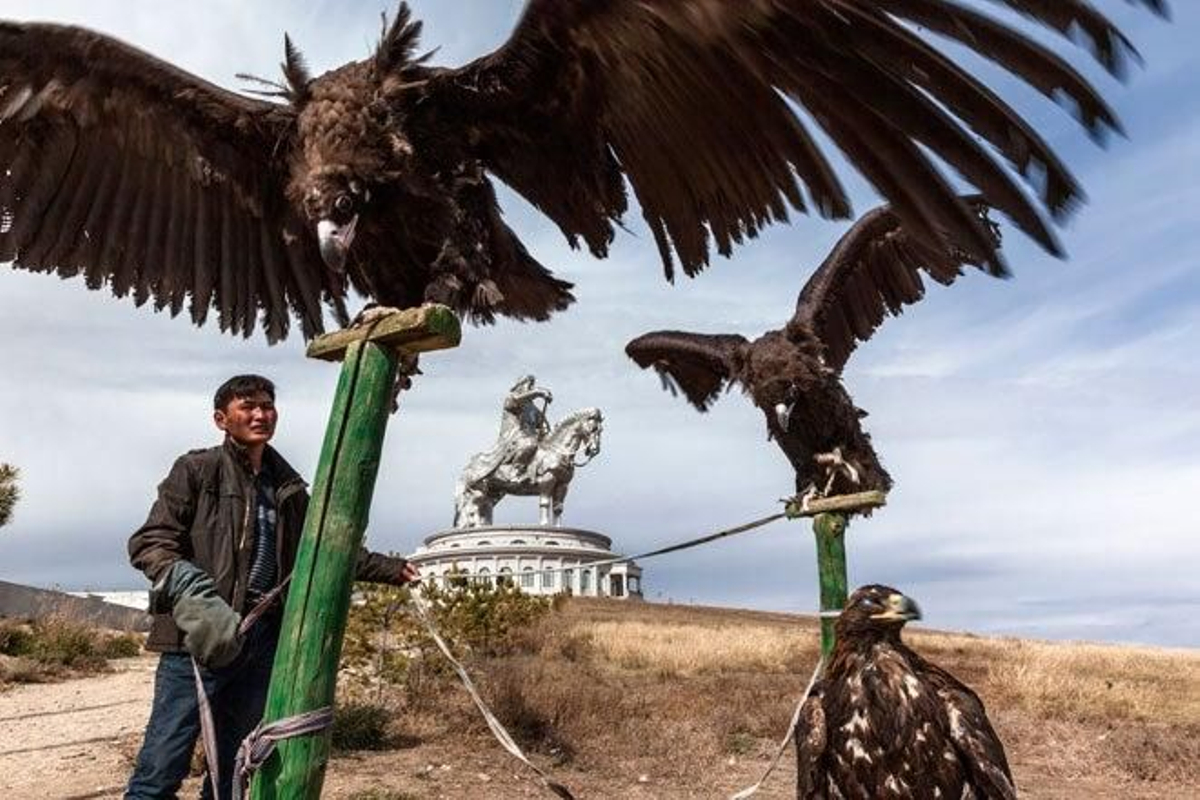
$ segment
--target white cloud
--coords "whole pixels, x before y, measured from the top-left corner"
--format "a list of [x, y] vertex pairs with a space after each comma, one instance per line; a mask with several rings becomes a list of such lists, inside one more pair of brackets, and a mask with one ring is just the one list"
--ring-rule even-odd
[[[1188, 502], [1200, 484], [1197, 337], [1196, 207], [1200, 192], [1200, 104], [1174, 95], [1142, 99], [1138, 90], [1174, 92], [1190, 46], [1147, 52], [1149, 72], [1116, 98], [1146, 112], [1130, 118], [1134, 139], [1098, 156], [1058, 113], [1048, 124], [1095, 200], [1063, 237], [1074, 259], [1055, 263], [1009, 233], [1014, 280], [1002, 283], [975, 274], [889, 322], [850, 362], [847, 387], [871, 416], [865, 422], [898, 485], [888, 508], [850, 529], [851, 581], [893, 581], [921, 599], [934, 625], [1046, 635], [1182, 641], [1195, 619], [1161, 598], [1197, 596], [1200, 543]], [[372, 514], [371, 544], [406, 551], [451, 520], [453, 482], [468, 456], [493, 441], [502, 394], [517, 376], [531, 371], [556, 392], [551, 416], [594, 404], [606, 412], [604, 453], [579, 474], [567, 506], [567, 522], [605, 531], [627, 552], [689, 537], [768, 513], [793, 482], [785, 460], [766, 440], [760, 414], [735, 393], [702, 418], [625, 359], [623, 342], [649, 329], [674, 328], [755, 335], [784, 321], [801, 283], [844, 227], [802, 217], [763, 236], [696, 280], [665, 285], [650, 238], [634, 212], [606, 262], [569, 250], [552, 224], [503, 191], [507, 217], [539, 259], [578, 284], [579, 305], [551, 324], [468, 329], [461, 349], [427, 356], [425, 374], [391, 423]], [[124, 540], [145, 514], [155, 485], [179, 451], [216, 441], [208, 418], [212, 388], [233, 372], [260, 371], [278, 380], [283, 417], [278, 445], [306, 475], [314, 471], [337, 368], [304, 360], [299, 341], [276, 347], [234, 339], [85, 291], [80, 283], [0, 269], [0, 340], [6, 343], [0, 398], [0, 457], [23, 467], [25, 494], [13, 525], [0, 534], [0, 575], [9, 579], [116, 587], [138, 582], [124, 560]], [[170, 8], [144, 1], [108, 2], [8, 2], [5, 16], [79, 22], [112, 31], [226, 86], [236, 71], [275, 76], [286, 28], [318, 71], [367, 54], [377, 34], [377, 11], [392, 4], [205, 2]], [[808, 610], [816, 599], [811, 537], [804, 523], [781, 524], [756, 534], [645, 564], [651, 598]], [[458, 63], [500, 42], [517, 15], [519, 3], [475, 5], [464, 22], [458, 4], [420, 2], [414, 11], [427, 19], [426, 44], [445, 44], [438, 61]], [[1197, 18], [1190, 7], [1177, 10], [1174, 28], [1147, 28], [1160, 50]], [[533, 520], [533, 501], [509, 500], [497, 512], [500, 520]], [[1098, 598], [1119, 598], [1122, 612], [1097, 617]], [[874, 203], [856, 187], [859, 212]]]

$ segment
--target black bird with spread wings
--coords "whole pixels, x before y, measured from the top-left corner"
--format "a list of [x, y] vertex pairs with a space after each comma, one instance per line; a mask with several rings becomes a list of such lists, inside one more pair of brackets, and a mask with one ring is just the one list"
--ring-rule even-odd
[[[1005, 274], [954, 247], [947, 251], [932, 250], [907, 229], [894, 209], [883, 207], [871, 211], [854, 224], [804, 286], [791, 319], [782, 329], [769, 331], [752, 342], [737, 334], [716, 335], [667, 331], [644, 334], [628, 343], [626, 353], [642, 368], [654, 367], [668, 390], [682, 393], [700, 411], [705, 411], [727, 389], [738, 383], [765, 415], [769, 437], [775, 439], [796, 472], [796, 487], [804, 506], [815, 496], [854, 490], [887, 490], [893, 485], [860, 421], [867, 414], [855, 406], [841, 379], [842, 370], [858, 342], [867, 341], [887, 316], [900, 314], [904, 306], [918, 302], [926, 292], [921, 273], [946, 286], [962, 274], [964, 265], [980, 266], [997, 276]], [[998, 247], [1000, 236], [979, 196], [964, 198]]]
[[892, 588], [873, 584], [854, 591], [836, 623], [836, 643], [822, 676], [803, 703], [795, 731], [798, 800], [873, 800], [890, 797], [899, 800], [963, 799], [978, 800], [1016, 800], [1016, 789], [1002, 744], [990, 723], [979, 697], [951, 674], [921, 657], [900, 640], [904, 623], [921, 617], [916, 603]]
[[[112, 38], [76, 27], [0, 22], [0, 263], [84, 279], [86, 285], [203, 321], [215, 309], [221, 328], [248, 335], [260, 322], [270, 342], [284, 337], [294, 316], [307, 338], [321, 331], [325, 306], [344, 321], [348, 285], [386, 306], [442, 301], [479, 322], [502, 316], [540, 320], [572, 303], [571, 287], [536, 262], [501, 217], [491, 178], [504, 181], [555, 222], [571, 244], [605, 257], [633, 189], [670, 279], [677, 265], [689, 276], [793, 209], [846, 218], [851, 208], [832, 167], [789, 101], [804, 108], [854, 166], [887, 198], [917, 240], [943, 250], [948, 236], [977, 260], [999, 264], [985, 229], [959, 200], [928, 154], [938, 157], [1048, 251], [1060, 250], [1037, 205], [1059, 220], [1081, 196], [1078, 184], [1038, 132], [996, 93], [916, 31], [927, 31], [960, 44], [1070, 107], [1083, 128], [1098, 138], [1119, 123], [1095, 88], [1058, 54], [1000, 19], [955, 0], [530, 0], [510, 38], [499, 49], [459, 68], [432, 67], [417, 49], [420, 28], [403, 2], [372, 55], [313, 78], [293, 42], [285, 40], [284, 79], [270, 101], [234, 94]], [[991, 0], [996, 7], [1078, 40], [1110, 72], [1120, 75], [1134, 49], [1119, 31], [1085, 0]], [[1127, 0], [1164, 14], [1166, 0]], [[1028, 200], [1012, 173], [1025, 176], [1037, 198]]]

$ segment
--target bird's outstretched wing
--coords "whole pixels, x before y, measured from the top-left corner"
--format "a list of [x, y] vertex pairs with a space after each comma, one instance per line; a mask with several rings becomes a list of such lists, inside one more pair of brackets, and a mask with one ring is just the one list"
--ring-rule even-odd
[[[980, 260], [952, 245], [946, 250], [933, 249], [909, 231], [897, 213], [887, 206], [870, 211], [854, 224], [808, 281], [799, 295], [795, 313], [788, 327], [812, 332], [825, 345], [824, 360], [829, 368], [840, 371], [859, 342], [867, 341], [888, 315], [900, 315], [904, 306], [918, 302], [925, 294], [922, 271], [940, 284], [949, 285], [962, 273], [963, 265], [984, 266]], [[987, 218], [987, 207], [977, 195], [963, 198], [966, 205], [974, 210], [997, 246], [999, 242], [998, 228]], [[990, 266], [987, 271], [999, 277], [1007, 274]]]
[[[1008, 24], [955, 0], [530, 0], [513, 34], [501, 48], [459, 69], [430, 71], [416, 90], [409, 114], [411, 124], [433, 124], [468, 144], [490, 170], [554, 220], [573, 244], [582, 239], [597, 256], [606, 254], [615, 222], [626, 209], [624, 179], [627, 175], [659, 248], [668, 280], [676, 258], [689, 276], [708, 264], [712, 244], [722, 254], [769, 223], [812, 205], [824, 216], [848, 217], [849, 201], [830, 164], [788, 101], [801, 105], [864, 176], [887, 198], [915, 236], [932, 246], [944, 246], [947, 235], [978, 259], [1000, 262], [985, 229], [963, 204], [924, 150], [932, 151], [1047, 250], [1061, 252], [1043, 217], [993, 155], [997, 153], [1028, 180], [1051, 215], [1061, 218], [1082, 195], [1075, 179], [1030, 124], [992, 90], [915, 30], [919, 28], [956, 41], [1072, 109], [1081, 125], [1097, 138], [1120, 124], [1095, 88], [1058, 54]], [[992, 0], [1037, 24], [1082, 37], [1100, 62], [1119, 75], [1131, 48], [1114, 26], [1083, 0]], [[1161, 0], [1132, 0], [1162, 12]]]
[[295, 118], [289, 107], [243, 97], [208, 83], [124, 43], [84, 29], [56, 25], [0, 23], [0, 259], [27, 269], [83, 277], [91, 289], [108, 285], [114, 294], [178, 313], [187, 305], [193, 322], [202, 325], [211, 307], [218, 312], [220, 328], [249, 336], [260, 314], [266, 335], [272, 342], [287, 335], [290, 310], [299, 320], [306, 337], [321, 332], [323, 299], [342, 317], [342, 291], [322, 265], [314, 237], [284, 202], [282, 166]]
[[662, 379], [663, 387], [676, 396], [681, 389], [692, 405], [702, 412], [707, 411], [710, 406], [739, 374], [748, 342], [741, 335], [710, 335], [670, 331], [660, 331], [641, 335], [627, 344], [626, 352], [641, 368], [653, 367]]

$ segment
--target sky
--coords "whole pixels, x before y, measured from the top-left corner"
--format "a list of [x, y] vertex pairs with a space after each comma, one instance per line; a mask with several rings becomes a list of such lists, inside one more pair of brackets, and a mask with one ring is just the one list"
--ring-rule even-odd
[[[1077, 174], [1091, 198], [1061, 234], [1070, 258], [1056, 261], [1005, 225], [1011, 281], [971, 274], [891, 320], [849, 362], [844, 379], [896, 484], [885, 509], [852, 523], [847, 538], [850, 584], [890, 583], [921, 602], [928, 626], [1017, 636], [1194, 646], [1200, 639], [1200, 524], [1193, 505], [1200, 488], [1200, 362], [1193, 354], [1200, 337], [1200, 51], [1200, 7], [1176, 1], [1171, 25], [1115, 0], [1099, 0], [1139, 46], [1147, 62], [1122, 85], [1060, 40], [1046, 38], [1091, 76], [1122, 117], [1129, 135], [1099, 148], [1056, 106], [976, 59], [968, 63], [1034, 122]], [[694, 279], [665, 283], [649, 231], [634, 208], [605, 261], [570, 250], [557, 228], [502, 186], [505, 217], [537, 258], [576, 285], [577, 305], [548, 323], [466, 328], [460, 348], [423, 357], [421, 378], [389, 425], [366, 541], [375, 550], [409, 552], [452, 521], [454, 480], [471, 454], [492, 446], [506, 389], [527, 372], [554, 392], [551, 420], [588, 405], [606, 414], [602, 454], [575, 476], [563, 524], [601, 531], [625, 554], [647, 550], [773, 513], [794, 482], [786, 460], [766, 438], [761, 413], [735, 392], [702, 417], [626, 358], [625, 341], [656, 328], [757, 335], [784, 322], [804, 281], [848, 225], [796, 215]], [[281, 419], [275, 445], [307, 477], [314, 472], [337, 375], [337, 366], [305, 359], [299, 338], [271, 347], [261, 338], [242, 340], [85, 289], [82, 283], [0, 267], [0, 459], [21, 467], [23, 496], [11, 525], [0, 531], [0, 579], [71, 589], [137, 588], [145, 579], [128, 565], [125, 548], [176, 455], [220, 441], [211, 421], [212, 390], [232, 373], [259, 372], [276, 380]], [[78, 23], [121, 37], [225, 87], [240, 88], [235, 72], [276, 76], [287, 30], [317, 73], [369, 54], [388, 3], [203, 0], [169, 6], [146, 0], [4, 0], [0, 17]], [[647, 600], [804, 612], [817, 607], [815, 556], [810, 524], [799, 520], [643, 563]], [[520, 2], [415, 2], [437, 64], [460, 64], [502, 43], [520, 13]], [[496, 508], [497, 523], [531, 523], [537, 519], [536, 499], [512, 497]], [[880, 202], [868, 185], [845, 168], [840, 173], [860, 214]]]

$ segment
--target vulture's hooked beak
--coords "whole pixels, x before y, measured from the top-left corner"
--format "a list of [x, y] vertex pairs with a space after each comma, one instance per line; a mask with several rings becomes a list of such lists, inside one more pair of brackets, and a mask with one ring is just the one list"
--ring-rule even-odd
[[887, 599], [887, 609], [877, 614], [873, 614], [871, 618], [877, 620], [893, 620], [906, 622], [921, 619], [922, 615], [919, 606], [910, 598], [899, 593], [890, 595]]
[[792, 412], [794, 408], [795, 403], [778, 403], [774, 409], [777, 420], [780, 426], [785, 432], [789, 431]]
[[317, 232], [321, 256], [328, 267], [337, 272], [343, 271], [348, 251], [353, 241], [358, 220], [357, 214], [347, 224], [339, 225], [328, 219], [322, 219], [317, 226]]

